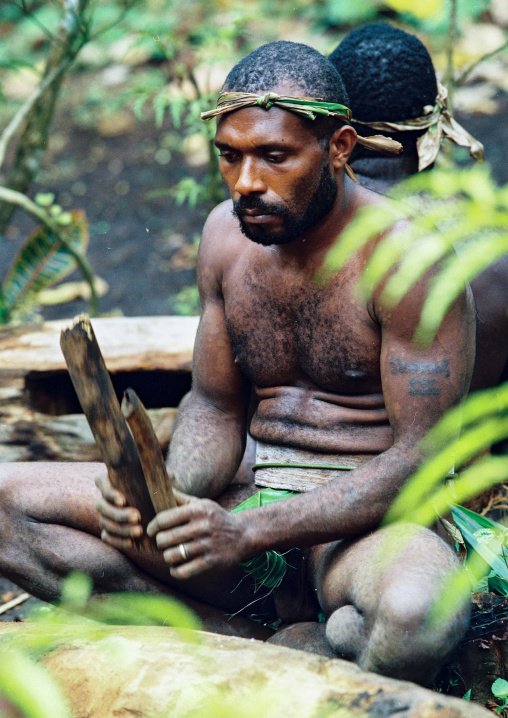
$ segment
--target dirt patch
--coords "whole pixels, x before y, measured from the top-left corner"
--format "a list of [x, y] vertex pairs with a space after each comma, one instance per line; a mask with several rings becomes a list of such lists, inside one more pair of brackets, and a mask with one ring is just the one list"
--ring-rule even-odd
[[[172, 314], [170, 299], [184, 287], [195, 283], [195, 237], [200, 233], [206, 214], [204, 210], [178, 206], [166, 192], [183, 178], [190, 175], [199, 180], [205, 169], [189, 167], [183, 154], [167, 147], [168, 141], [176, 145], [180, 141], [169, 123], [158, 129], [152, 120], [140, 121], [125, 113], [111, 117], [108, 124], [101, 121], [102, 135], [95, 129], [80, 128], [71, 122], [72, 108], [67, 108], [56, 115], [49, 147], [44, 158], [42, 172], [29, 193], [33, 197], [38, 192], [52, 192], [64, 209], [84, 208], [86, 212], [90, 229], [89, 261], [95, 273], [107, 281], [111, 289], [100, 301], [99, 312], [106, 313], [117, 310], [128, 316]], [[31, 219], [18, 210], [0, 250], [0, 279], [2, 279], [24, 240], [34, 226]], [[84, 310], [85, 301], [76, 301], [71, 304], [44, 308], [42, 313], [45, 319], [65, 318]], [[77, 272], [69, 279], [81, 279]]]

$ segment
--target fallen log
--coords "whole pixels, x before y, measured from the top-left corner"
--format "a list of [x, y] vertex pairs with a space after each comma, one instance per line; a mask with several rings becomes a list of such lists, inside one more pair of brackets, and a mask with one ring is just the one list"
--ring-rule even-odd
[[[17, 461], [56, 461], [97, 462], [102, 460], [100, 452], [86, 418], [83, 414], [68, 414], [60, 416], [49, 416], [29, 409], [19, 403], [4, 407], [0, 406], [0, 462]], [[151, 409], [147, 411], [163, 454], [167, 453], [177, 411], [176, 407], [164, 409]]]
[[[124, 371], [149, 371], [158, 370], [170, 372], [185, 371], [190, 373], [194, 343], [199, 317], [160, 316], [138, 317], [94, 318], [94, 330], [109, 371], [114, 373]], [[1, 328], [0, 333], [0, 379], [9, 373], [16, 376], [24, 376], [28, 371], [65, 372], [66, 366], [59, 345], [61, 331], [68, 327], [69, 320], [46, 321], [42, 326], [29, 326], [20, 329]]]
[[[91, 623], [88, 628], [81, 626], [49, 626], [44, 628], [44, 635], [51, 638], [54, 648], [42, 659], [42, 663], [60, 683], [68, 697], [75, 718], [106, 718], [135, 715], [141, 718], [156, 716], [207, 718], [211, 716], [281, 718], [313, 718], [320, 715], [329, 718], [377, 717], [418, 718], [487, 718], [492, 714], [476, 704], [436, 693], [412, 684], [361, 671], [356, 665], [342, 660], [324, 658], [303, 652], [251, 640], [197, 632], [186, 633], [167, 627], [109, 626]], [[33, 628], [27, 623], [2, 625], [0, 634], [19, 646]], [[39, 635], [43, 627], [36, 626]]]

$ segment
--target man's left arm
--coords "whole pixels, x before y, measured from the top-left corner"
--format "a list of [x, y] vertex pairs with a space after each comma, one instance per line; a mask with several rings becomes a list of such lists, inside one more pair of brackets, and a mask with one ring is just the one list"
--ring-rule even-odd
[[[427, 282], [422, 280], [395, 309], [387, 310], [374, 305], [372, 309], [379, 324], [382, 338], [380, 362], [383, 394], [394, 437], [392, 447], [358, 468], [318, 489], [269, 506], [232, 515], [226, 514], [219, 508], [202, 507], [207, 516], [210, 549], [196, 572], [192, 565], [181, 564], [176, 543], [185, 540], [185, 526], [203, 518], [199, 502], [193, 502], [178, 509], [178, 513], [159, 515], [151, 527], [151, 533], [159, 533], [157, 539], [175, 577], [186, 578], [206, 568], [221, 570], [264, 550], [313, 545], [364, 533], [377, 527], [408, 477], [416, 470], [422, 459], [418, 443], [445, 411], [461, 400], [467, 392], [474, 360], [475, 326], [472, 298], [469, 290], [461, 296], [449, 311], [432, 345], [424, 350], [413, 343], [412, 338], [419, 319]], [[221, 531], [227, 538], [226, 544], [221, 536]]]

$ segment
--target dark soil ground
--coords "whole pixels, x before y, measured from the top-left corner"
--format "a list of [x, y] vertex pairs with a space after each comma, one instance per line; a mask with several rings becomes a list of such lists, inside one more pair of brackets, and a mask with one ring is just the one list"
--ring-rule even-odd
[[[38, 192], [52, 192], [63, 209], [85, 209], [90, 229], [90, 243], [87, 255], [94, 272], [108, 282], [109, 292], [100, 300], [99, 313], [119, 311], [128, 316], [173, 314], [170, 299], [184, 287], [195, 282], [195, 248], [192, 240], [200, 233], [207, 210], [178, 206], [168, 194], [150, 198], [151, 193], [165, 193], [185, 176], [192, 176], [199, 180], [205, 170], [186, 166], [184, 154], [173, 150], [170, 161], [165, 165], [169, 152], [164, 145], [168, 137], [175, 143], [174, 134], [167, 123], [158, 129], [152, 120], [140, 122], [128, 113], [113, 116], [105, 132], [114, 136], [101, 135], [94, 129], [81, 129], [71, 123], [70, 111], [66, 110], [55, 117], [51, 139], [43, 164], [41, 175], [30, 191], [32, 198]], [[5, 275], [10, 264], [33, 225], [31, 220], [18, 210], [0, 248], [0, 281]], [[43, 308], [44, 319], [72, 317], [86, 308], [85, 301], [76, 301], [68, 304]], [[69, 279], [82, 279], [76, 271]]]
[[[172, 158], [166, 165], [167, 151], [162, 153], [173, 130], [168, 123], [157, 129], [152, 119], [141, 122], [127, 113], [114, 117], [99, 134], [96, 128], [80, 129], [71, 120], [72, 107], [67, 105], [55, 116], [51, 142], [43, 162], [43, 172], [29, 194], [51, 191], [64, 209], [85, 208], [90, 226], [89, 260], [95, 272], [109, 283], [110, 290], [100, 301], [100, 313], [119, 310], [126, 316], [161, 315], [172, 313], [171, 298], [183, 288], [195, 283], [195, 250], [193, 239], [202, 227], [205, 217], [204, 210], [177, 206], [169, 196], [149, 199], [149, 193], [169, 188], [185, 176], [192, 175], [199, 179], [205, 170], [187, 166], [184, 154], [172, 149]], [[458, 118], [473, 135], [484, 143], [486, 158], [498, 183], [508, 183], [508, 144], [506, 140], [506, 127], [508, 123], [508, 94], [500, 98], [500, 112], [491, 116], [463, 116]], [[18, 211], [0, 249], [0, 281], [3, 277], [33, 224]], [[84, 301], [78, 300], [69, 304], [42, 309], [44, 318], [51, 319], [71, 317], [87, 309]], [[0, 616], [0, 621], [17, 620], [26, 616], [28, 607], [38, 602], [31, 598], [27, 603]], [[0, 605], [21, 592], [8, 581], [0, 579]], [[74, 99], [79, 95], [79, 86], [87, 79], [77, 78]], [[76, 272], [70, 279], [80, 279]], [[170, 145], [175, 146], [174, 136]]]

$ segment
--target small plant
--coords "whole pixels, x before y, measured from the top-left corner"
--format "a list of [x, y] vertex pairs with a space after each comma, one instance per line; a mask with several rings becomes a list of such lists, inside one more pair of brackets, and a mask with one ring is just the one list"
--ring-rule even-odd
[[480, 584], [474, 585], [474, 590], [482, 590], [494, 592], [504, 596], [508, 596], [508, 529], [500, 524], [484, 516], [478, 514], [466, 508], [458, 506], [452, 506], [452, 514], [455, 524], [459, 530], [469, 556], [473, 550], [482, 558], [486, 565], [484, 570], [487, 575]]
[[251, 42], [250, 23], [258, 24], [260, 13], [258, 5], [239, 7], [227, 4], [222, 7], [212, 0], [191, 0], [183, 5], [166, 0], [163, 4], [166, 12], [146, 17], [145, 21], [132, 30], [133, 47], [142, 50], [158, 67], [150, 70], [150, 82], [133, 80], [123, 97], [124, 102], [132, 104], [135, 114], [141, 118], [146, 107], [151, 107], [156, 125], [160, 127], [168, 114], [175, 129], [185, 136], [179, 150], [190, 140], [195, 140], [207, 171], [204, 178], [198, 181], [188, 176], [166, 190], [178, 204], [186, 203], [193, 208], [198, 207], [207, 212], [227, 197], [218, 166], [218, 153], [214, 145], [214, 124], [200, 121], [201, 113], [212, 108], [216, 100], [219, 87], [213, 71], [216, 66], [223, 80], [224, 60], [230, 65], [255, 46]]
[[191, 285], [184, 288], [173, 297], [170, 301], [172, 310], [177, 314], [186, 316], [199, 315], [200, 311], [199, 293], [197, 285]]
[[501, 700], [501, 704], [490, 702], [486, 706], [491, 709], [496, 713], [503, 718], [508, 717], [508, 681], [499, 678], [491, 685], [491, 690], [496, 699]]

